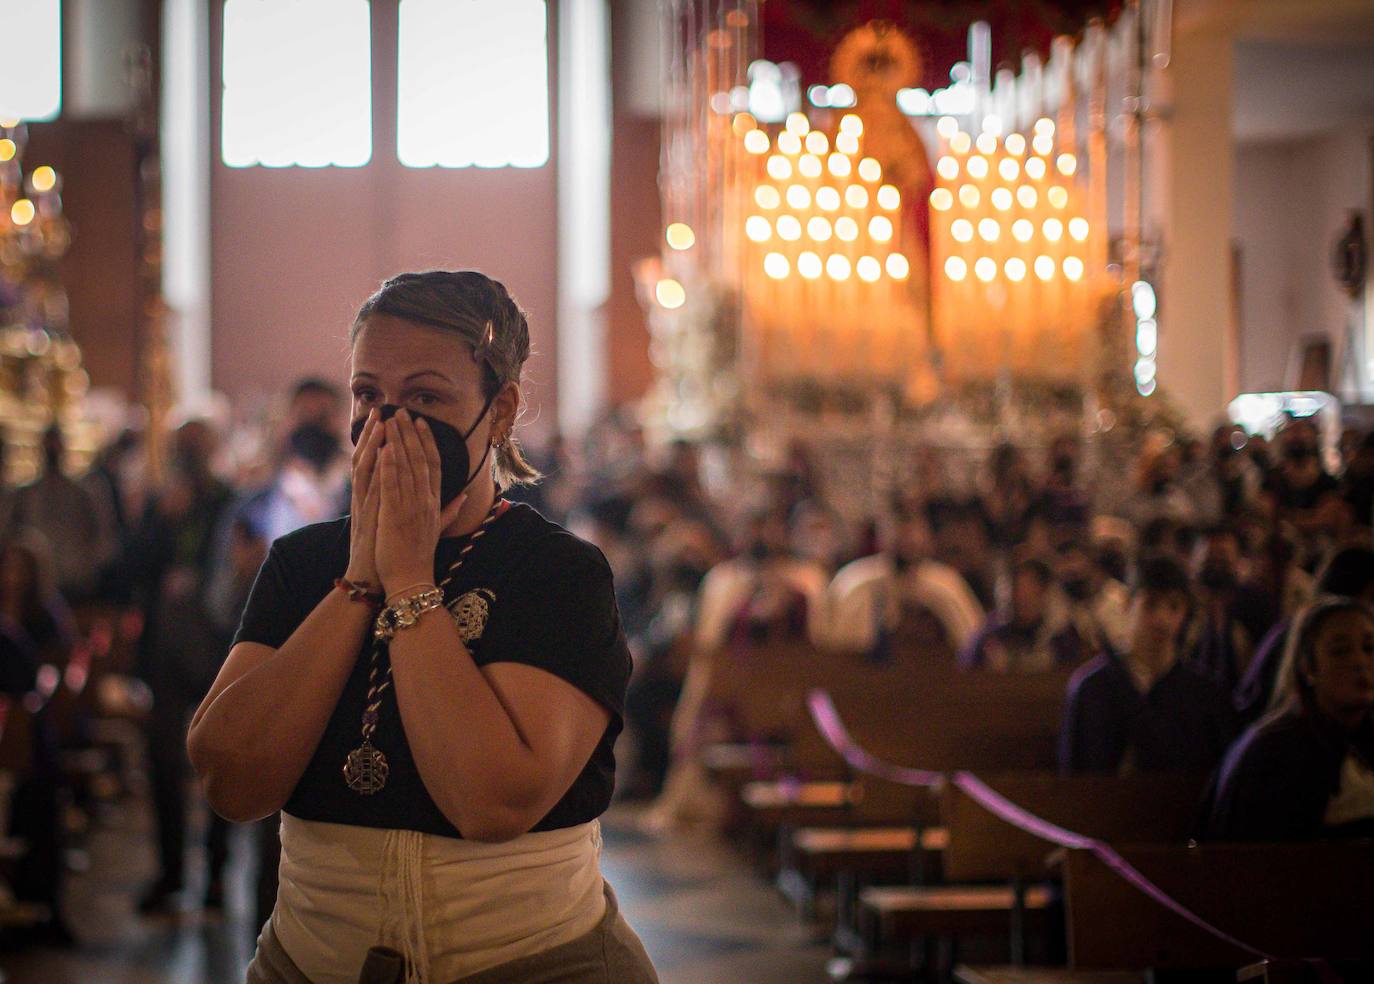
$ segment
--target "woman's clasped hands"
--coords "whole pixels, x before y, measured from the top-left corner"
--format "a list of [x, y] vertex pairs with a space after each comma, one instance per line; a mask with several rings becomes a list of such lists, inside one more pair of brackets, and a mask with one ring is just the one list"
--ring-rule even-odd
[[375, 409], [370, 412], [354, 453], [350, 560], [347, 578], [353, 582], [377, 586], [386, 594], [433, 581], [433, 557], [439, 537], [456, 519], [467, 497], [459, 494], [447, 507], [440, 507], [441, 460], [429, 425], [403, 409], [384, 422]]

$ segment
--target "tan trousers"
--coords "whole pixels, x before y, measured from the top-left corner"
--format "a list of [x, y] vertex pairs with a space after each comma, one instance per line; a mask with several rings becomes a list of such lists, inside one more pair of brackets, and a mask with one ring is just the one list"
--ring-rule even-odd
[[[464, 977], [449, 984], [658, 984], [658, 977], [637, 935], [620, 914], [616, 898], [610, 886], [605, 884], [607, 908], [601, 921], [591, 932], [560, 946]], [[246, 984], [312, 984], [292, 961], [276, 937], [269, 918], [258, 940], [258, 950], [248, 969]], [[360, 971], [359, 984], [402, 984], [405, 978], [405, 963], [398, 952], [382, 947], [373, 947]]]

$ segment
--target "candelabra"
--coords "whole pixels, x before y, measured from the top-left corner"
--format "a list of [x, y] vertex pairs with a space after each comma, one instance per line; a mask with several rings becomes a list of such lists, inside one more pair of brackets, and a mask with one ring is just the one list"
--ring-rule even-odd
[[56, 267], [71, 242], [71, 231], [62, 209], [60, 175], [49, 165], [25, 167], [28, 131], [22, 120], [0, 119], [0, 427], [5, 445], [13, 449], [4, 462], [10, 480], [22, 482], [36, 475], [39, 435], [55, 421], [68, 432], [68, 444], [79, 464], [91, 451], [80, 417], [81, 402], [89, 387], [79, 348], [67, 333], [68, 303]]

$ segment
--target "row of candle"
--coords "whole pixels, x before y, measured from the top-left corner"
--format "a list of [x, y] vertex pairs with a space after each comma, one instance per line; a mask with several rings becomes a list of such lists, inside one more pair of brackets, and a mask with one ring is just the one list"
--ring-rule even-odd
[[863, 121], [855, 114], [844, 115], [834, 136], [811, 128], [804, 114], [793, 114], [775, 136], [745, 121], [738, 131], [744, 151], [756, 161], [751, 175], [747, 169], [740, 192], [746, 201], [736, 233], [741, 237], [743, 280], [751, 322], [758, 339], [760, 362], [775, 376], [826, 376], [838, 373], [869, 377], [901, 373], [904, 339], [914, 313], [909, 287], [911, 264], [903, 245], [902, 197], [898, 188], [884, 183], [880, 162], [863, 154]]
[[1004, 367], [1017, 371], [1058, 374], [1074, 371], [1089, 325], [1092, 272], [1085, 263], [1095, 231], [1077, 206], [1073, 177], [1078, 165], [1073, 153], [1057, 148], [1053, 121], [1038, 120], [1031, 135], [984, 132], [972, 137], [949, 118], [940, 121], [941, 153], [936, 163], [937, 186], [930, 194], [933, 310], [947, 372], [954, 377], [987, 376]]

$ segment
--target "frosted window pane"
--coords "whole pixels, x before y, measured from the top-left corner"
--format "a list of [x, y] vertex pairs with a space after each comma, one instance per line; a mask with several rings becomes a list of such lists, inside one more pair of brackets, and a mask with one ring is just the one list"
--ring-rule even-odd
[[222, 159], [230, 167], [341, 166], [354, 167], [366, 164], [371, 158], [371, 128], [370, 13], [368, 0], [226, 0], [224, 12], [222, 130]]
[[61, 24], [59, 0], [0, 0], [0, 37], [4, 42], [3, 56], [0, 60], [0, 117], [37, 121], [54, 119], [59, 113], [61, 101]]
[[410, 167], [540, 167], [549, 159], [547, 49], [547, 16], [545, 0], [402, 0], [399, 7], [398, 158]]

